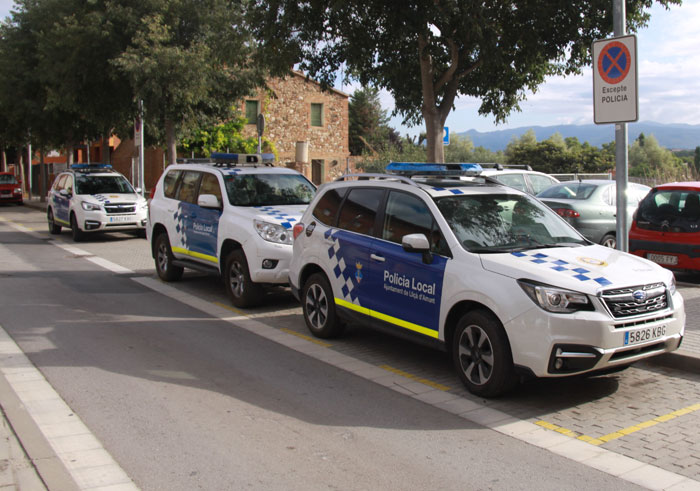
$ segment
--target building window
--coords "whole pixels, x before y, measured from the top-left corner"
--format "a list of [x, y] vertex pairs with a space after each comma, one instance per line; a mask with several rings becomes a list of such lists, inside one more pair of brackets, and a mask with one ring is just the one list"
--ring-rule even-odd
[[259, 113], [259, 101], [255, 100], [247, 100], [245, 104], [245, 114], [247, 121], [248, 119], [248, 124], [256, 124], [257, 120], [257, 117]]
[[319, 127], [323, 126], [323, 103], [311, 103], [311, 126]]

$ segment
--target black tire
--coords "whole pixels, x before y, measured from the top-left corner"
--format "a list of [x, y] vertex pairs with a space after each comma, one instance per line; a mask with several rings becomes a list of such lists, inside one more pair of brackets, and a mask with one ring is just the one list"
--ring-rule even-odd
[[615, 249], [616, 247], [616, 236], [613, 234], [608, 234], [604, 235], [600, 242], [601, 245]]
[[469, 391], [476, 395], [484, 397], [496, 397], [513, 388], [518, 383], [515, 375], [511, 351], [507, 336], [500, 322], [491, 314], [482, 310], [475, 310], [464, 315], [460, 319], [454, 332], [452, 347], [453, 363], [460, 378]]
[[61, 233], [61, 231], [62, 227], [59, 225], [55, 223], [53, 212], [51, 208], [49, 208], [47, 214], [48, 225], [49, 233], [53, 235], [57, 235]]
[[255, 306], [261, 303], [264, 295], [264, 290], [262, 286], [253, 282], [251, 279], [247, 262], [244, 252], [240, 249], [235, 249], [229, 253], [226, 259], [223, 277], [226, 290], [234, 306], [241, 308], [247, 308]]
[[72, 212], [70, 216], [70, 220], [73, 242], [79, 242], [83, 241], [85, 237], [85, 234], [79, 227], [75, 216]]
[[172, 252], [167, 234], [165, 233], [160, 233], [155, 240], [155, 263], [156, 271], [160, 279], [167, 282], [171, 282], [180, 280], [184, 271], [183, 267], [173, 265], [174, 258]]
[[325, 275], [321, 273], [315, 273], [309, 277], [303, 285], [301, 299], [303, 311], [304, 319], [308, 328], [313, 335], [320, 338], [332, 338], [340, 336], [344, 330], [344, 326], [338, 317], [335, 307], [334, 296], [330, 285]]

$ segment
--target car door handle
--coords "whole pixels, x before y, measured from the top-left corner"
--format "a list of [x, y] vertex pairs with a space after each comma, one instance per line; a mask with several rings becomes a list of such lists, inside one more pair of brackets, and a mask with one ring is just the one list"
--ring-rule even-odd
[[380, 262], [385, 262], [385, 258], [383, 256], [374, 254], [371, 254], [370, 257], [372, 260]]

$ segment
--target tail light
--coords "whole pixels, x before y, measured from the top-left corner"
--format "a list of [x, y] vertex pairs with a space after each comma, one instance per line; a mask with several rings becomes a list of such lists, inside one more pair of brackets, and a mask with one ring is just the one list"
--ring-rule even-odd
[[293, 230], [293, 238], [295, 239], [297, 238], [299, 234], [301, 234], [304, 229], [304, 224], [302, 223], [298, 223], [294, 225]]
[[554, 211], [559, 215], [565, 218], [576, 218], [580, 217], [580, 214], [576, 211], [572, 209], [568, 208], [555, 208]]
[[150, 199], [152, 200], [154, 197], [157, 186], [157, 185], [152, 188], [150, 193], [149, 198]]

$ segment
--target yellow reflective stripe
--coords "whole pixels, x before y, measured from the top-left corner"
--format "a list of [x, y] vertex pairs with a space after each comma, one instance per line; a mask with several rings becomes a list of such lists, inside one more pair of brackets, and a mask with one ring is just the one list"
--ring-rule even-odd
[[62, 220], [54, 216], [54, 221], [68, 226], [72, 225], [69, 222]]
[[336, 297], [335, 302], [336, 304], [369, 316], [373, 316], [384, 321], [419, 333], [434, 338], [438, 338], [438, 332], [434, 330], [394, 317], [360, 306]]
[[218, 264], [218, 259], [214, 256], [204, 254], [177, 247], [172, 247], [172, 251], [182, 254], [201, 259]]

